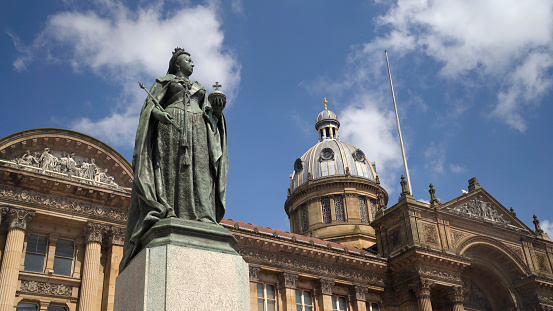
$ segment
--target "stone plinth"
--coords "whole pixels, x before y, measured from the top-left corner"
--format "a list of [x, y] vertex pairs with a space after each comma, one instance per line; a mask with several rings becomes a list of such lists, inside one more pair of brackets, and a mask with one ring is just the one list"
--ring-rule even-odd
[[237, 241], [228, 230], [218, 225], [172, 218], [159, 221], [145, 236], [143, 245], [148, 245], [130, 263], [117, 278], [115, 294], [115, 311], [148, 311], [169, 310], [173, 311], [196, 310], [231, 310], [241, 311], [250, 309], [248, 265], [234, 249]]

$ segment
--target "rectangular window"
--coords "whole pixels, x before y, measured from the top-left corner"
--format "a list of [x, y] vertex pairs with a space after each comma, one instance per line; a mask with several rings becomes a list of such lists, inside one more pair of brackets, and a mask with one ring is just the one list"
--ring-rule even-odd
[[32, 234], [28, 236], [27, 245], [24, 264], [25, 266], [25, 271], [44, 272], [44, 267], [47, 251], [48, 242], [46, 237]]
[[367, 311], [378, 311], [380, 310], [379, 307], [378, 303], [372, 302], [366, 302], [366, 305]]
[[309, 222], [308, 209], [306, 204], [302, 205], [302, 221], [303, 229], [302, 227], [303, 232], [305, 232], [309, 230]]
[[366, 202], [364, 197], [360, 196], [358, 198], [360, 211], [361, 221], [361, 222], [366, 223], [368, 223], [368, 216]]
[[325, 197], [321, 198], [322, 211], [323, 215], [323, 223], [331, 223], [332, 221], [331, 217], [330, 200], [328, 197]]
[[342, 195], [335, 195], [334, 198], [335, 211], [336, 217], [336, 221], [339, 222], [344, 222], [345, 220], [345, 214]]
[[16, 308], [16, 311], [36, 311], [38, 310], [37, 305], [33, 304], [25, 303], [19, 303]]
[[301, 219], [300, 220], [301, 214], [301, 210], [297, 210], [294, 217], [295, 221], [295, 231], [293, 232], [301, 232], [301, 227], [300, 223]]
[[71, 276], [72, 272], [74, 253], [74, 242], [72, 241], [59, 239], [56, 244], [56, 248], [54, 262], [54, 274], [60, 275]]
[[312, 296], [310, 291], [306, 291], [297, 289], [296, 292], [296, 311], [313, 311], [314, 309]]
[[376, 209], [376, 200], [374, 199], [370, 199], [370, 209], [372, 217], [372, 221], [373, 220], [375, 219]]
[[346, 299], [345, 297], [339, 296], [332, 296], [332, 299], [333, 311], [345, 311], [347, 310]]
[[275, 286], [270, 284], [258, 283], [257, 286], [257, 291], [258, 311], [276, 311], [276, 297]]

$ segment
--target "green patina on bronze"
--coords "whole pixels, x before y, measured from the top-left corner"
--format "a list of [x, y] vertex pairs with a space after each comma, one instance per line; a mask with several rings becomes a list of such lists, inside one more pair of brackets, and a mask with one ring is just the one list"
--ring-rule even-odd
[[152, 87], [141, 111], [136, 137], [133, 158], [134, 178], [129, 211], [123, 258], [120, 267], [120, 272], [127, 266], [134, 256], [144, 248], [144, 235], [161, 220], [174, 217], [186, 220], [216, 224], [224, 217], [228, 160], [226, 124], [222, 112], [226, 103], [226, 98], [222, 92], [218, 91], [206, 96], [206, 89], [196, 81], [189, 80], [194, 66], [189, 54], [182, 49], [176, 48], [170, 61], [167, 75], [157, 78]]

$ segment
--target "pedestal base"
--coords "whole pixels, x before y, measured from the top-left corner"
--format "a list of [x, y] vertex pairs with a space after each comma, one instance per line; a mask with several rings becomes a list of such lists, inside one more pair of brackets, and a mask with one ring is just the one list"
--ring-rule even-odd
[[168, 310], [172, 311], [205, 310], [230, 310], [242, 311], [250, 309], [249, 284], [248, 276], [249, 272], [248, 265], [234, 249], [236, 240], [228, 230], [218, 225], [201, 223], [171, 218], [159, 221], [144, 237], [146, 247], [137, 255], [117, 278], [115, 297], [115, 311], [155, 311]]

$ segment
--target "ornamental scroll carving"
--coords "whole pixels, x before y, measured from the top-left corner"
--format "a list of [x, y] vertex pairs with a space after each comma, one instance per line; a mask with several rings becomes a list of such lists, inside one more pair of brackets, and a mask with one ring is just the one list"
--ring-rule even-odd
[[448, 208], [448, 210], [452, 212], [466, 217], [473, 218], [490, 221], [496, 224], [508, 225], [511, 223], [509, 221], [504, 219], [502, 214], [499, 213], [496, 206], [489, 202], [484, 202], [482, 195], [480, 195], [476, 198], [473, 198], [464, 203], [460, 205]]
[[298, 274], [287, 272], [282, 272], [279, 276], [279, 284], [281, 288], [296, 288], [298, 278], [299, 278]]
[[0, 185], [0, 197], [12, 199], [29, 203], [33, 203], [64, 211], [85, 214], [94, 217], [98, 217], [119, 222], [126, 222], [127, 216], [126, 212], [109, 207], [80, 200], [70, 199], [66, 197], [44, 194], [30, 190], [26, 190]]
[[420, 276], [424, 276], [429, 277], [440, 279], [452, 282], [461, 282], [461, 278], [459, 273], [455, 272], [447, 271], [440, 269], [432, 267], [424, 266], [419, 266], [419, 265], [415, 267], [415, 269]]
[[27, 210], [15, 208], [10, 208], [8, 212], [9, 222], [9, 228], [16, 228], [20, 229], [25, 230], [28, 222], [31, 218], [35, 216], [35, 212]]
[[109, 242], [113, 245], [124, 245], [125, 235], [125, 231], [126, 229], [122, 227], [113, 226], [112, 225], [108, 231], [109, 235], [110, 233], [110, 238]]
[[377, 286], [384, 286], [384, 276], [382, 275], [371, 272], [362, 271], [358, 269], [352, 269], [339, 267], [314, 261], [294, 258], [273, 253], [263, 252], [264, 251], [241, 248], [238, 253], [248, 262], [251, 262], [259, 264], [265, 264], [269, 266], [280, 267], [284, 269], [295, 271], [305, 271], [317, 275], [326, 275], [334, 277], [347, 279], [361, 283], [368, 283]]
[[323, 278], [319, 279], [318, 286], [316, 289], [316, 295], [321, 295], [319, 294], [328, 295], [332, 295], [332, 287], [333, 287], [335, 283], [334, 280], [330, 279]]
[[254, 266], [249, 266], [249, 276], [250, 282], [258, 282], [260, 270], [260, 267]]
[[101, 243], [102, 241], [103, 235], [108, 232], [109, 232], [110, 228], [111, 227], [105, 225], [92, 222], [88, 222], [86, 226], [85, 232], [85, 236], [86, 242], [96, 242]]
[[41, 282], [30, 280], [21, 280], [21, 291], [24, 292], [41, 294], [45, 295], [49, 295], [69, 297], [72, 295], [72, 287], [68, 285], [62, 284], [58, 284], [45, 282]]
[[368, 288], [364, 286], [360, 285], [354, 285], [350, 287], [350, 300], [355, 301], [364, 301], [366, 300], [366, 296], [368, 292]]
[[547, 255], [542, 253], [538, 253], [536, 252], [535, 256], [537, 264], [539, 270], [545, 272], [551, 272], [548, 261]]
[[428, 224], [424, 223], [423, 226], [423, 234], [425, 242], [432, 245], [439, 246], [439, 241], [437, 233], [436, 226], [432, 224]]
[[14, 158], [8, 161], [22, 169], [50, 175], [54, 174], [62, 178], [75, 179], [70, 177], [78, 177], [77, 180], [86, 183], [109, 187], [118, 188], [118, 184], [115, 181], [114, 177], [109, 174], [107, 168], [101, 169], [95, 162], [94, 158], [83, 158], [75, 155], [75, 153], [68, 153], [64, 151], [54, 151], [49, 148], [45, 148], [42, 152], [34, 152], [26, 151], [22, 156]]

